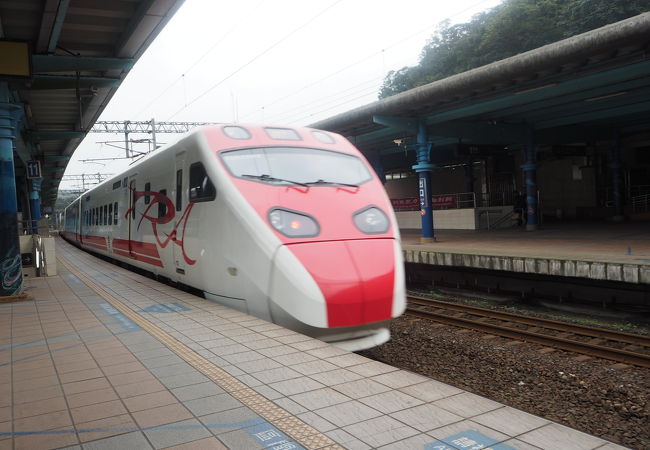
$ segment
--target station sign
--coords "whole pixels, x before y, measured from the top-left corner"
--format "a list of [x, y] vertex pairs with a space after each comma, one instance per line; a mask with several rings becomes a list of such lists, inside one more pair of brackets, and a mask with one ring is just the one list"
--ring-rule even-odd
[[424, 209], [428, 207], [430, 203], [428, 196], [426, 178], [424, 177], [420, 177], [419, 180], [419, 191], [420, 205], [421, 209]]
[[32, 160], [27, 162], [27, 178], [29, 179], [42, 178], [40, 161], [34, 160]]

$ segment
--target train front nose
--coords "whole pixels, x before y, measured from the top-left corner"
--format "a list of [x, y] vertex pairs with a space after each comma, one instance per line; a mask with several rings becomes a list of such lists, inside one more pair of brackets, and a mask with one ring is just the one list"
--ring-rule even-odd
[[[276, 256], [271, 299], [280, 305], [291, 302], [282, 308], [291, 311], [295, 318], [309, 325], [319, 327], [347, 327], [383, 321], [400, 315], [404, 309], [403, 272], [398, 244], [395, 239], [353, 240], [302, 243], [284, 246]], [[284, 290], [296, 290], [290, 298], [281, 298], [290, 292], [281, 292], [288, 283], [296, 286]], [[295, 273], [288, 275], [290, 265], [294, 267]]]

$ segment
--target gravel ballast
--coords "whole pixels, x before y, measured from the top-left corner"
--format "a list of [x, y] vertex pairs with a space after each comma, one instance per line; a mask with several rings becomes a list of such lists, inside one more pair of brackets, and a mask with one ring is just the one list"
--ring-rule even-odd
[[634, 449], [650, 449], [650, 370], [547, 348], [538, 345], [518, 342], [473, 331], [438, 324], [428, 320], [406, 315], [392, 322], [391, 330], [393, 338], [386, 344], [363, 353], [367, 356], [407, 370], [419, 373], [499, 402]]

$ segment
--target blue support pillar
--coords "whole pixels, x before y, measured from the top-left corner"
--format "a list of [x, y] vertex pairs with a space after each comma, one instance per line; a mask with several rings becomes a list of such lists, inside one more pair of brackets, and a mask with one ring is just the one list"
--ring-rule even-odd
[[0, 82], [0, 236], [3, 236], [0, 240], [0, 297], [16, 295], [21, 293], [23, 283], [22, 270], [17, 221], [17, 202], [13, 154], [13, 143], [16, 131], [16, 117], [20, 110], [19, 106], [9, 103], [9, 95], [7, 82]]
[[36, 179], [32, 179], [32, 189], [30, 193], [30, 201], [31, 221], [31, 234], [39, 234], [39, 221], [41, 218], [41, 211], [39, 194], [40, 192], [42, 182], [42, 178], [38, 178]]
[[418, 173], [419, 179], [419, 191], [422, 221], [422, 235], [420, 240], [424, 243], [435, 241], [433, 222], [433, 214], [431, 188], [431, 171], [435, 166], [430, 163], [430, 154], [431, 144], [428, 139], [425, 121], [420, 121], [418, 125], [416, 148], [417, 153], [416, 157], [417, 164], [412, 167]]
[[533, 131], [529, 130], [528, 142], [525, 148], [525, 163], [521, 166], [524, 172], [525, 183], [526, 187], [526, 215], [527, 219], [526, 226], [526, 231], [533, 231], [538, 229], [538, 211], [537, 192], [536, 171], [537, 167], [536, 154], [537, 148]]
[[620, 138], [618, 135], [610, 147], [609, 158], [609, 168], [611, 169], [612, 181], [613, 200], [615, 209], [615, 214], [612, 219], [619, 222], [624, 220], [624, 210], [623, 173], [623, 167], [621, 159], [621, 143]]

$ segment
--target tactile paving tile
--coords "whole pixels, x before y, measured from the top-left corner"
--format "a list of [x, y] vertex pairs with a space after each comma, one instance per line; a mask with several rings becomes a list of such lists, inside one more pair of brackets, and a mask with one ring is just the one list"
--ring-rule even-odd
[[298, 443], [308, 449], [344, 449], [330, 438], [316, 430], [249, 387], [190, 348], [177, 340], [160, 328], [133, 311], [94, 282], [87, 276], [79, 272], [62, 257], [57, 254], [57, 260], [70, 271], [115, 308], [126, 316], [173, 351], [180, 357], [213, 381], [233, 397], [247, 406], [281, 431], [290, 436]]

